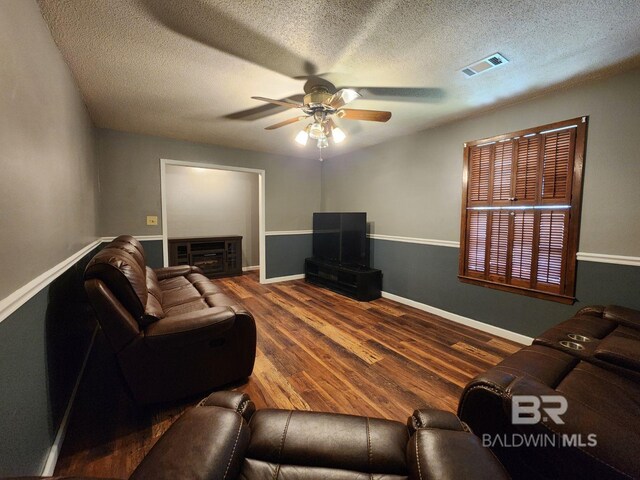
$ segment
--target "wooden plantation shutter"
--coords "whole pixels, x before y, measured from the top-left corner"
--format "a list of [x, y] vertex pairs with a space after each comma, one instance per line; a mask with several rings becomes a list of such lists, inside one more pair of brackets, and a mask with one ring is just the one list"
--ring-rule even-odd
[[460, 266], [459, 277], [463, 281], [565, 302], [572, 302], [575, 289], [575, 256], [577, 249], [587, 118], [583, 117], [471, 143], [465, 144], [465, 172], [463, 190]]

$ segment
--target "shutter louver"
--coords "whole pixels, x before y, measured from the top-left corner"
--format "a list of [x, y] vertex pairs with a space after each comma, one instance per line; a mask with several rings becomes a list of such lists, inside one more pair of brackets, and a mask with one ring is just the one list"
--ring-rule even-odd
[[506, 211], [493, 211], [491, 215], [491, 229], [489, 263], [489, 274], [501, 277], [506, 276], [507, 266], [507, 256], [509, 232], [509, 213]]
[[560, 286], [561, 282], [564, 252], [565, 226], [567, 218], [567, 211], [545, 211], [540, 214], [539, 246], [538, 250], [537, 273], [537, 281], [548, 284]]
[[543, 175], [542, 192], [542, 199], [565, 199], [569, 191], [568, 185], [570, 160], [573, 154], [571, 150], [572, 144], [572, 138], [574, 134], [574, 129], [547, 134], [544, 139]]
[[582, 189], [581, 183], [586, 139], [586, 116], [465, 144], [465, 179], [463, 185], [463, 208], [459, 278], [465, 282], [567, 303], [575, 301], [576, 259]]
[[469, 201], [488, 201], [490, 159], [491, 151], [490, 146], [472, 148], [470, 164], [469, 195]]
[[511, 197], [511, 185], [513, 144], [510, 140], [509, 142], [502, 142], [495, 145], [494, 162], [493, 181], [492, 200], [509, 200]]
[[538, 181], [538, 157], [539, 153], [540, 137], [537, 136], [532, 138], [521, 138], [518, 142], [518, 150], [516, 162], [515, 196], [518, 200], [525, 201], [535, 201]]
[[467, 229], [468, 235], [467, 243], [468, 247], [467, 267], [469, 271], [483, 273], [485, 269], [486, 234], [487, 230], [487, 221], [488, 213], [485, 211], [471, 211], [469, 217], [469, 224]]
[[533, 250], [534, 228], [534, 215], [533, 211], [520, 211], [514, 213], [514, 230], [513, 239], [512, 262], [511, 275], [512, 279], [531, 280], [531, 273]]

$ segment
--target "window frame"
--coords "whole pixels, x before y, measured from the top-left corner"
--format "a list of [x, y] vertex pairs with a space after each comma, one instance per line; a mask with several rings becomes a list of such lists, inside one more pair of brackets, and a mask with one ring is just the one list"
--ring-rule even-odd
[[[459, 266], [458, 277], [461, 282], [558, 302], [573, 305], [575, 298], [577, 263], [577, 254], [579, 238], [583, 187], [583, 174], [586, 149], [588, 115], [571, 119], [473, 141], [464, 143], [460, 241]], [[521, 137], [533, 133], [539, 134], [546, 131], [566, 127], [576, 125], [573, 168], [569, 173], [571, 177], [568, 228], [566, 233], [566, 254], [561, 282], [560, 293], [553, 292], [500, 282], [469, 275], [467, 271], [467, 233], [469, 198], [469, 181], [471, 153], [473, 147], [493, 142]], [[514, 171], [515, 161], [512, 161], [511, 172], [511, 183], [515, 186]], [[490, 166], [489, 184], [493, 184], [493, 166]], [[543, 171], [539, 169], [535, 181], [540, 182]], [[490, 237], [488, 222], [485, 238]], [[534, 240], [532, 244], [536, 248], [536, 233], [534, 230]], [[485, 256], [490, 254], [489, 248], [485, 248]], [[513, 263], [509, 255], [509, 271]], [[488, 198], [487, 203], [494, 200]]]

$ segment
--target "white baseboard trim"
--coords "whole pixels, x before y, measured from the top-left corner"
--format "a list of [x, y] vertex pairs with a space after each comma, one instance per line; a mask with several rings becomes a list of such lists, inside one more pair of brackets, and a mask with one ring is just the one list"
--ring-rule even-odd
[[306, 235], [313, 234], [313, 230], [294, 230], [292, 231], [269, 231], [265, 232], [266, 237], [267, 236], [273, 236], [294, 235]]
[[578, 252], [576, 256], [578, 261], [586, 261], [604, 263], [635, 266], [640, 266], [640, 257], [615, 255], [605, 254], [589, 253], [585, 252]]
[[248, 271], [252, 271], [259, 270], [260, 268], [259, 264], [254, 266], [248, 266], [242, 267], [243, 272]]
[[430, 245], [457, 248], [459, 248], [460, 245], [458, 241], [451, 241], [434, 239], [430, 239], [411, 237], [396, 236], [377, 234], [368, 234], [367, 237], [380, 240], [394, 241], [398, 242]]
[[302, 279], [306, 278], [304, 274], [297, 274], [293, 275], [277, 277], [268, 278], [262, 283], [267, 284], [276, 283]]
[[68, 425], [72, 410], [79, 387], [82, 378], [91, 352], [93, 348], [94, 343], [98, 330], [98, 326], [96, 326], [76, 381], [73, 389], [54, 442], [50, 449], [43, 469], [41, 475], [44, 476], [53, 476], [59, 455], [65, 438]]
[[444, 318], [479, 330], [494, 335], [525, 345], [532, 345], [533, 338], [498, 327], [453, 313], [397, 295], [382, 291], [382, 297], [395, 301]]
[[69, 268], [102, 242], [102, 239], [97, 239], [86, 246], [77, 252], [40, 275], [31, 281], [0, 301], [0, 323], [26, 303], [48, 285], [61, 275]]

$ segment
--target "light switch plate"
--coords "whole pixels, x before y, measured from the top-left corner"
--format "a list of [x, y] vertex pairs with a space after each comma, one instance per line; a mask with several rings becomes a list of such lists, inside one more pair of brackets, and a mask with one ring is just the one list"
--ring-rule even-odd
[[158, 216], [147, 216], [146, 219], [146, 224], [149, 226], [153, 226], [158, 225]]

